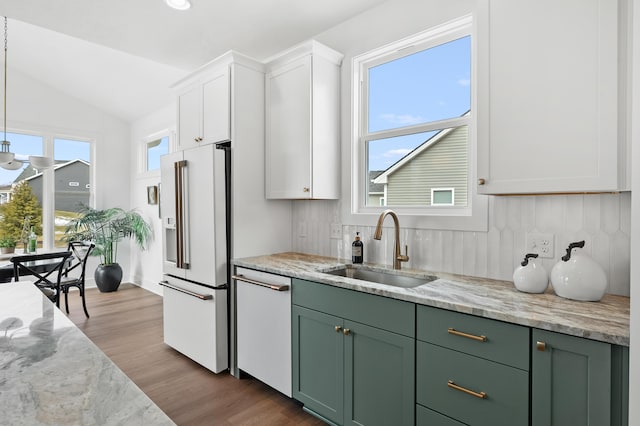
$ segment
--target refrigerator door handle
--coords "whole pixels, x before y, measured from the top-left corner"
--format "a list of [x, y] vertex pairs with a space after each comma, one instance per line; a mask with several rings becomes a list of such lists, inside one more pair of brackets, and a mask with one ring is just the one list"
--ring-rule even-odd
[[187, 235], [187, 225], [185, 218], [187, 214], [186, 195], [184, 178], [187, 164], [187, 160], [183, 160], [174, 163], [175, 197], [175, 208], [176, 250], [176, 267], [180, 269], [187, 269], [188, 265], [187, 246], [188, 246]]
[[186, 294], [190, 296], [195, 297], [201, 300], [209, 300], [213, 299], [213, 295], [209, 294], [202, 294], [190, 291], [170, 284], [168, 281], [164, 280], [157, 283], [160, 285], [179, 292]]

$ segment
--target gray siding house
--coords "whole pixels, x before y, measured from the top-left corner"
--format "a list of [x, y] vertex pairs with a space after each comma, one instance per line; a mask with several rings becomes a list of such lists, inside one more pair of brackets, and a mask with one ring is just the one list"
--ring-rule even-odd
[[437, 133], [390, 167], [373, 180], [374, 185], [384, 185], [384, 205], [391, 206], [466, 206], [468, 198], [468, 130], [466, 126], [443, 130]]
[[[90, 163], [77, 159], [55, 165], [54, 169], [55, 189], [55, 210], [60, 211], [77, 211], [81, 203], [88, 204], [90, 193]], [[37, 172], [28, 177], [19, 176], [16, 181], [24, 179], [28, 182], [42, 206], [43, 176], [41, 172]]]

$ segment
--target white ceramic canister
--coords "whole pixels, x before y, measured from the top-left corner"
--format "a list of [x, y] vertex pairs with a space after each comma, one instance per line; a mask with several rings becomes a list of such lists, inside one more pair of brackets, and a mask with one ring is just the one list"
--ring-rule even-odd
[[585, 244], [585, 241], [571, 243], [567, 249], [566, 254], [553, 268], [550, 275], [551, 283], [556, 295], [566, 298], [581, 301], [599, 301], [603, 296], [607, 287], [607, 280], [603, 268], [582, 250]]
[[537, 263], [535, 259], [538, 257], [538, 254], [528, 253], [518, 268], [514, 271], [513, 280], [516, 289], [523, 292], [532, 293], [542, 293], [548, 288], [548, 277], [547, 272], [543, 266]]

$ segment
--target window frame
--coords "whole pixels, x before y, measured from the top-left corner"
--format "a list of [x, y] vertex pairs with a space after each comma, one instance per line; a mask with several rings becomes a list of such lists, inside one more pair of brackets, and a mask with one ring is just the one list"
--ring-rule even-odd
[[[476, 169], [477, 95], [478, 91], [476, 74], [477, 64], [477, 44], [476, 29], [470, 14], [408, 37], [371, 50], [352, 58], [351, 135], [350, 181], [347, 190], [351, 197], [349, 207], [343, 209], [343, 218], [346, 223], [373, 224], [377, 217], [384, 209], [391, 208], [403, 217], [403, 226], [421, 229], [450, 229], [484, 231], [488, 230], [488, 196], [478, 195], [476, 185]], [[366, 81], [369, 68], [466, 36], [471, 36], [471, 112], [468, 116], [458, 117], [383, 131], [368, 132], [368, 101]], [[391, 137], [408, 133], [415, 133], [464, 126], [468, 126], [469, 137], [468, 142], [468, 205], [464, 207], [448, 206], [421, 206], [417, 207], [387, 206], [367, 206], [367, 140]]]
[[[437, 188], [431, 188], [431, 206], [453, 206], [455, 202], [455, 188], [453, 187], [439, 187]], [[434, 193], [437, 192], [444, 192], [447, 191], [451, 193], [451, 202], [449, 203], [434, 203]]]
[[[54, 128], [50, 128], [46, 126], [13, 127], [7, 128], [7, 133], [32, 135], [42, 137], [43, 149], [43, 156], [54, 158], [55, 162], [55, 142], [57, 139], [78, 141], [88, 143], [90, 147], [90, 162], [91, 166], [89, 194], [89, 204], [94, 207], [95, 201], [95, 188], [96, 164], [95, 157], [97, 137], [88, 135], [80, 136], [77, 134]], [[43, 250], [49, 250], [55, 248], [55, 183], [54, 166], [42, 171], [43, 179], [42, 224], [43, 233], [42, 238]]]
[[148, 150], [149, 144], [165, 137], [168, 137], [168, 153], [174, 152], [174, 131], [170, 129], [164, 129], [148, 135], [141, 140], [140, 148], [138, 174], [142, 176], [160, 176], [160, 168], [152, 170], [148, 170]]

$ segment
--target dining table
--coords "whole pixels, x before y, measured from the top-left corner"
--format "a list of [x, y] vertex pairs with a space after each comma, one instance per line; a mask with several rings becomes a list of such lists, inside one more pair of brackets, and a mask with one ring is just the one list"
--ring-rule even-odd
[[[0, 257], [0, 283], [6, 283], [14, 280], [14, 269], [13, 264], [10, 259], [16, 257], [23, 255], [21, 252], [8, 255], [5, 254]], [[43, 259], [45, 260], [40, 260], [29, 262], [29, 267], [36, 272], [43, 273], [49, 270], [59, 262], [59, 259]], [[49, 251], [42, 251], [38, 253], [43, 253], [66, 252], [66, 250], [53, 250]]]

